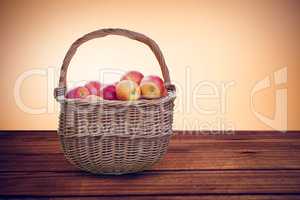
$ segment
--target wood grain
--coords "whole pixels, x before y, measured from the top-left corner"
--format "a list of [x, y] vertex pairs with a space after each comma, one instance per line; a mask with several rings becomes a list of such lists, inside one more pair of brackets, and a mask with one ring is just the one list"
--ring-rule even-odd
[[94, 195], [149, 195], [162, 194], [166, 195], [183, 194], [246, 194], [250, 193], [261, 194], [280, 194], [285, 193], [296, 194], [300, 193], [300, 170], [261, 170], [251, 171], [246, 170], [240, 171], [233, 170], [225, 171], [169, 171], [147, 172], [132, 175], [114, 176], [97, 176], [81, 172], [70, 172], [66, 173], [52, 172], [20, 172], [0, 173], [0, 188], [2, 195], [35, 195], [48, 196], [81, 195], [87, 196]]
[[61, 151], [55, 131], [20, 131], [18, 132], [0, 132], [0, 199], [85, 199], [131, 199], [135, 200], [144, 199], [179, 199], [194, 200], [199, 198], [209, 200], [242, 199], [273, 199], [277, 200], [286, 199], [300, 199], [300, 132], [289, 132], [285, 133], [275, 132], [263, 132], [241, 131], [231, 134], [210, 135], [204, 132], [197, 132], [185, 134], [181, 132], [172, 139], [168, 152], [164, 159], [148, 171], [138, 174], [118, 176], [97, 176], [80, 171], [66, 161]]
[[[197, 170], [206, 169], [300, 169], [300, 134], [294, 132], [284, 133], [262, 132], [238, 132], [233, 135], [221, 135], [187, 134], [185, 135], [179, 134], [172, 139], [167, 154], [163, 160], [154, 166], [153, 170], [180, 170], [197, 169]], [[62, 154], [58, 139], [55, 132], [45, 132], [23, 133], [12, 132], [10, 133], [0, 133], [0, 171], [25, 171], [29, 172], [34, 171], [79, 171], [67, 162]]]
[[[71, 196], [73, 197], [26, 197], [26, 200], [84, 200], [82, 199], [91, 200], [108, 200], [106, 199], [113, 200], [200, 200], [198, 199], [205, 200], [229, 200], [227, 199], [236, 200], [299, 200], [299, 196], [297, 195], [229, 195], [223, 194], [221, 195], [175, 195], [177, 196], [171, 195], [167, 195], [163, 196], [159, 195], [141, 196], [107, 196], [103, 197], [99, 196], [95, 197], [88, 197], [84, 196], [78, 197]], [[10, 197], [6, 196], [8, 197], [2, 198], [0, 196], [0, 200], [8, 200], [6, 199], [15, 200], [21, 200], [25, 198], [23, 197]]]

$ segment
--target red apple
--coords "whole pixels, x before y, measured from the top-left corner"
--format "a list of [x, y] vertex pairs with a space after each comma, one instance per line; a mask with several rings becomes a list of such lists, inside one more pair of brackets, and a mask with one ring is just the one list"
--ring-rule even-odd
[[147, 99], [152, 99], [159, 98], [166, 95], [167, 93], [163, 80], [160, 77], [152, 75], [150, 76], [144, 77], [140, 84], [142, 96]]
[[129, 80], [121, 80], [116, 86], [116, 94], [118, 99], [121, 100], [136, 100], [140, 98], [141, 91], [140, 88], [136, 82]]
[[122, 80], [129, 80], [133, 81], [139, 85], [144, 76], [143, 74], [137, 71], [130, 71], [126, 73], [121, 79]]
[[75, 96], [76, 92], [76, 88], [72, 88], [74, 89], [69, 90], [66, 95], [66, 98], [72, 99], [77, 98]]
[[75, 94], [75, 98], [84, 98], [88, 96], [90, 94], [88, 89], [85, 87], [81, 87], [83, 86], [76, 88]]
[[89, 91], [90, 94], [95, 95], [99, 95], [100, 87], [101, 89], [101, 84], [97, 81], [91, 81], [86, 84], [85, 85], [85, 86]]
[[104, 87], [103, 87], [100, 92], [100, 96], [104, 99], [109, 100], [117, 100], [116, 93], [116, 89], [115, 85], [108, 85]]

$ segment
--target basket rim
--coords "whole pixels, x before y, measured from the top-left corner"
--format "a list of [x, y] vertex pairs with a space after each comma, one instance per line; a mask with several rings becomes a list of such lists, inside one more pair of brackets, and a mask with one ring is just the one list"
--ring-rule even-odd
[[[175, 99], [176, 97], [176, 93], [175, 86], [174, 88], [168, 89], [168, 95], [160, 98], [154, 99], [140, 99], [132, 101], [112, 100], [98, 99], [100, 100], [94, 101], [93, 101], [85, 99], [69, 99], [64, 96], [61, 96], [61, 98], [57, 98], [57, 101], [61, 104], [83, 105], [98, 105], [117, 106], [136, 106], [155, 105], [159, 105], [165, 102], [168, 102]], [[65, 90], [65, 88], [57, 88], [58, 90], [60, 89]]]

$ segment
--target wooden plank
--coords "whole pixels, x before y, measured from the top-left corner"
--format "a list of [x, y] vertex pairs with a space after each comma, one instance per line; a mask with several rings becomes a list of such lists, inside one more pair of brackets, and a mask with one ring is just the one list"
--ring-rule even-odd
[[[234, 135], [194, 135], [190, 134], [184, 135], [177, 135], [171, 141], [167, 154], [163, 160], [153, 167], [153, 170], [176, 170], [199, 169], [296, 169], [300, 169], [300, 134], [297, 132], [281, 133], [269, 132], [238, 132]], [[4, 132], [0, 133], [0, 171], [79, 171], [67, 162], [64, 158], [60, 148], [58, 138], [54, 132]]]
[[210, 194], [249, 194], [253, 193], [258, 194], [300, 194], [300, 170], [263, 170], [259, 171], [243, 170], [244, 171], [236, 170], [220, 171], [209, 170], [205, 171], [172, 171], [146, 172], [132, 175], [114, 176], [96, 176], [85, 173], [67, 172], [69, 173], [49, 172], [22, 172], [0, 173], [0, 195], [20, 195], [61, 196], [75, 196], [79, 195], [83, 196], [106, 195], [183, 195]]
[[[188, 153], [172, 152], [167, 153], [163, 160], [153, 166], [152, 170], [178, 170], [201, 169], [245, 169], [300, 169], [300, 164], [299, 151], [289, 152], [288, 151], [274, 152], [252, 151], [251, 153], [235, 152], [220, 152], [211, 150], [211, 152]], [[7, 171], [24, 171], [31, 172], [38, 171], [78, 171], [78, 169], [68, 163], [62, 154], [31, 154], [4, 155], [3, 153], [0, 157], [0, 171], [4, 172]]]
[[[277, 143], [279, 146], [283, 140], [291, 143], [291, 147], [298, 144], [300, 140], [300, 131], [296, 133], [296, 131], [284, 133], [277, 132], [245, 131], [238, 131], [234, 134], [222, 134], [206, 135], [205, 132], [190, 132], [183, 134], [185, 132], [177, 131], [175, 136], [171, 139], [173, 143], [183, 143], [189, 146], [193, 144], [197, 146], [197, 144], [214, 146], [216, 142], [217, 143], [222, 143], [226, 142], [235, 143], [233, 142], [241, 143], [246, 148], [255, 147], [252, 142], [268, 142]], [[16, 152], [31, 153], [61, 153], [57, 135], [55, 131], [9, 131], [11, 132], [5, 131], [6, 132], [0, 131], [0, 153], [12, 153]], [[193, 151], [190, 148], [189, 151]]]
[[[192, 138], [195, 136], [197, 137], [201, 137], [207, 139], [228, 139], [232, 138], [241, 139], [258, 139], [258, 137], [264, 139], [271, 138], [276, 139], [284, 137], [292, 137], [298, 139], [300, 138], [300, 130], [296, 131], [288, 131], [284, 132], [276, 131], [254, 131], [240, 130], [232, 132], [220, 131], [211, 131], [213, 132], [205, 131], [185, 131], [175, 130], [174, 133], [175, 137], [179, 136], [180, 137], [183, 135]], [[29, 130], [9, 131], [5, 131], [1, 130], [0, 133], [1, 138], [10, 137], [15, 137], [17, 136], [21, 138], [34, 138], [38, 137], [42, 138], [46, 138], [50, 136], [56, 136], [57, 134], [58, 133], [54, 130]]]
[[31, 200], [200, 200], [198, 199], [205, 200], [229, 200], [227, 199], [234, 200], [298, 200], [300, 199], [300, 195], [226, 195], [222, 194], [222, 195], [181, 195], [176, 196], [170, 195], [162, 196], [158, 195], [152, 196], [110, 196], [100, 197], [102, 196], [94, 197], [83, 197], [85, 196], [77, 197], [47, 197], [49, 198], [41, 197], [28, 197], [24, 198], [20, 197], [9, 197], [1, 198], [0, 196], [0, 200], [8, 200], [6, 199], [13, 200], [24, 200], [22, 199]]
[[[299, 132], [280, 133], [276, 132], [252, 132], [248, 131], [238, 132], [234, 135], [215, 135], [191, 134], [175, 136], [171, 142], [168, 153], [163, 161], [156, 165], [153, 170], [138, 174], [121, 176], [96, 176], [86, 173], [80, 172], [74, 167], [67, 163], [61, 152], [57, 136], [54, 131], [44, 132], [0, 132], [0, 195], [5, 195], [1, 199], [6, 199], [10, 197], [17, 199], [23, 199], [15, 196], [24, 195], [30, 199], [49, 197], [49, 199], [173, 199], [185, 199], [189, 200], [198, 199], [265, 199], [299, 199], [300, 189], [299, 151], [300, 139]], [[111, 195], [127, 195], [115, 197]]]

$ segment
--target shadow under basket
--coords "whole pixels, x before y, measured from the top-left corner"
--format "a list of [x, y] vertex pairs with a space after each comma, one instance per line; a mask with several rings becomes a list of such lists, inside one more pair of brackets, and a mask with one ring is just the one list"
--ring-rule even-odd
[[[142, 34], [122, 29], [101, 29], [85, 35], [73, 43], [66, 55], [61, 70], [59, 86], [55, 90], [54, 94], [56, 99], [60, 104], [60, 112], [58, 133], [63, 151], [67, 160], [82, 170], [97, 174], [122, 174], [138, 172], [149, 168], [161, 159], [166, 152], [170, 138], [172, 135], [173, 111], [175, 96], [176, 98], [175, 87], [170, 82], [169, 72], [162, 54], [158, 46], [153, 40]], [[83, 43], [92, 39], [106, 36], [107, 35], [121, 35], [144, 43], [150, 47], [159, 62], [168, 92], [165, 97], [150, 100], [142, 99], [134, 101], [103, 100], [92, 102], [80, 99], [65, 99], [66, 87], [66, 76], [68, 66], [78, 47]]]

